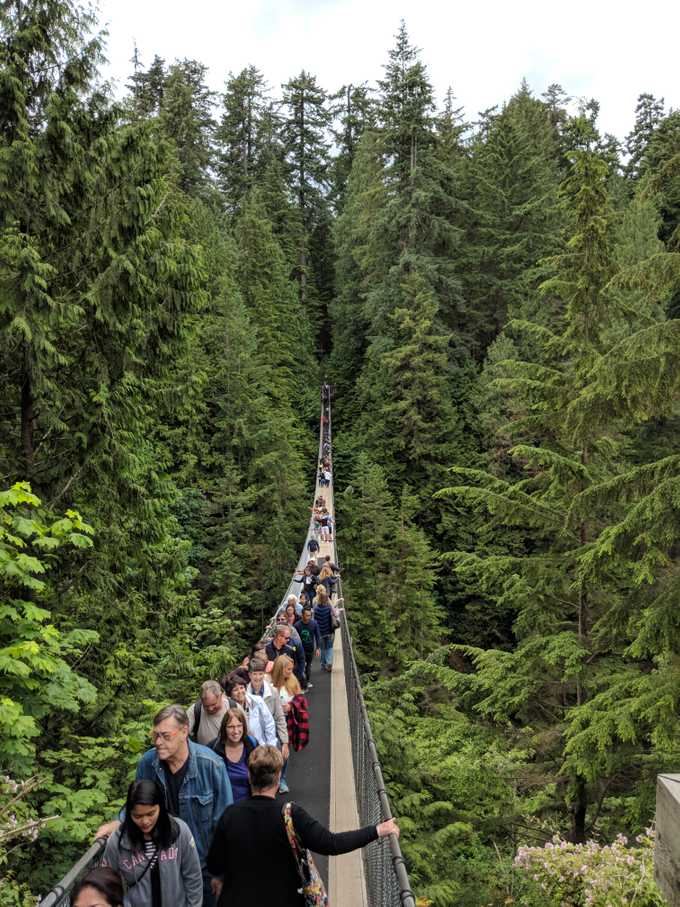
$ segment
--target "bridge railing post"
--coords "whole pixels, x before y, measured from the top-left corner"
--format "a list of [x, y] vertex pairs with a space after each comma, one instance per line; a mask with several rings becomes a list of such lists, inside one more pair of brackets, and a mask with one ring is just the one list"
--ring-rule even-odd
[[656, 800], [656, 833], [654, 855], [654, 870], [656, 882], [670, 907], [680, 907], [680, 774], [662, 774], [657, 777]]

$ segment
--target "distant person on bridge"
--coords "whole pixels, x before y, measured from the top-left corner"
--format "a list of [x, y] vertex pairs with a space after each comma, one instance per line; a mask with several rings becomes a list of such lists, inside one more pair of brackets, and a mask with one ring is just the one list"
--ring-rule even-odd
[[331, 598], [335, 590], [337, 583], [337, 578], [331, 566], [329, 557], [324, 563], [318, 576], [319, 583], [324, 586], [329, 598]]
[[271, 713], [261, 697], [253, 696], [247, 692], [248, 682], [239, 674], [231, 674], [228, 689], [231, 696], [245, 715], [247, 722], [247, 731], [255, 740], [258, 745], [264, 744], [275, 745], [277, 740], [275, 723]]
[[228, 808], [220, 819], [208, 856], [208, 865], [211, 872], [224, 879], [218, 907], [238, 907], [250, 904], [268, 904], [277, 907], [305, 907], [305, 898], [301, 892], [298, 865], [286, 830], [287, 820], [301, 847], [320, 854], [335, 855], [353, 851], [389, 834], [399, 835], [399, 829], [394, 819], [352, 831], [332, 833], [295, 803], [282, 805], [276, 798], [282, 766], [282, 756], [274, 747], [259, 747], [252, 753], [248, 765], [252, 796]]
[[299, 577], [299, 580], [302, 584], [302, 590], [305, 594], [307, 602], [310, 604], [314, 596], [317, 583], [318, 570], [315, 563], [307, 563], [302, 574], [296, 574], [295, 578]]
[[168, 813], [164, 790], [155, 780], [133, 781], [128, 790], [125, 818], [120, 828], [109, 837], [101, 863], [120, 873], [126, 886], [125, 907], [200, 907], [203, 903], [203, 883], [200, 863], [192, 833], [186, 823]]
[[314, 557], [318, 552], [320, 547], [319, 542], [314, 536], [309, 538], [307, 545], [310, 557]]
[[289, 742], [291, 748], [296, 751], [303, 749], [309, 741], [309, 716], [307, 698], [303, 695], [300, 683], [293, 671], [293, 662], [288, 656], [282, 655], [275, 661], [272, 671], [272, 683], [275, 689], [279, 692], [287, 718]]
[[333, 649], [336, 617], [326, 588], [321, 584], [317, 586], [314, 602], [314, 618], [318, 625], [321, 638], [320, 657], [322, 669], [330, 673], [332, 669], [333, 659]]
[[292, 605], [286, 605], [284, 613], [283, 612], [281, 623], [285, 623], [289, 626], [291, 634], [290, 641], [290, 645], [302, 647], [302, 643], [298, 632], [295, 626], [298, 616], [295, 607]]
[[[233, 802], [231, 786], [224, 762], [210, 748], [189, 740], [189, 721], [183, 706], [175, 704], [164, 707], [154, 718], [152, 738], [155, 746], [143, 755], [137, 765], [136, 780], [154, 780], [164, 788], [169, 813], [186, 823], [193, 834], [203, 874], [203, 907], [213, 907], [214, 901], [210, 876], [205, 868], [205, 861], [214, 829], [224, 809]], [[120, 820], [102, 825], [95, 837], [107, 837], [120, 827]]]
[[315, 655], [318, 657], [320, 653], [321, 638], [317, 622], [312, 618], [312, 609], [311, 605], [305, 605], [302, 614], [302, 618], [296, 622], [295, 627], [301, 639], [306, 662], [305, 667], [306, 689], [312, 688], [313, 684], [310, 682], [311, 674], [311, 668]]
[[265, 673], [266, 661], [253, 657], [250, 663], [250, 682], [246, 690], [251, 696], [260, 696], [272, 715], [276, 728], [277, 742], [285, 761], [289, 756], [287, 721], [278, 691], [273, 688]]
[[213, 743], [212, 748], [224, 761], [231, 784], [235, 802], [250, 795], [250, 789], [247, 768], [247, 762], [251, 752], [255, 749], [258, 744], [254, 737], [248, 734], [247, 720], [244, 711], [239, 707], [228, 709], [224, 716], [219, 735]]
[[[288, 607], [293, 606], [298, 617], [301, 616], [302, 611], [302, 607], [298, 600], [298, 598], [294, 593], [287, 596], [286, 602], [279, 610], [276, 617], [282, 617]], [[302, 574], [296, 574], [297, 577], [301, 577], [296, 581], [301, 581]]]
[[283, 653], [292, 659], [295, 666], [295, 672], [301, 684], [304, 683], [305, 671], [305, 657], [301, 644], [296, 646], [292, 639], [291, 626], [287, 623], [282, 623], [276, 626], [272, 640], [266, 646], [267, 658], [273, 662]]
[[218, 736], [224, 715], [229, 707], [235, 704], [229, 700], [219, 682], [215, 680], [207, 680], [202, 684], [200, 698], [188, 708], [187, 715], [189, 722], [191, 738], [202, 745], [210, 745]]

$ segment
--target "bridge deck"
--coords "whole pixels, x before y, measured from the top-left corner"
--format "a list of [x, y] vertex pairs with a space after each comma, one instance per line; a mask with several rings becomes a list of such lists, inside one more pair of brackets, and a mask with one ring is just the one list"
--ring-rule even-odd
[[[321, 670], [318, 658], [311, 667], [313, 688], [308, 694], [310, 717], [310, 742], [304, 750], [292, 755], [286, 777], [291, 790], [289, 795], [279, 795], [283, 801], [290, 799], [300, 804], [312, 815], [335, 832], [359, 828], [352, 757], [341, 631], [335, 633], [333, 670], [330, 674]], [[330, 858], [315, 854], [315, 860], [326, 885], [331, 907], [366, 907], [367, 899], [361, 851]], [[321, 495], [335, 522], [333, 487], [320, 486], [316, 481], [315, 500]], [[320, 542], [319, 563], [328, 555], [336, 563], [337, 553], [335, 542]]]

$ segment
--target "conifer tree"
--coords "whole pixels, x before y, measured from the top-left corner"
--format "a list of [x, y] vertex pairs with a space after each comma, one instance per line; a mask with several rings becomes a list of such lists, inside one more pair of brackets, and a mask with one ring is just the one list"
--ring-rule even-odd
[[303, 372], [298, 368], [297, 351], [311, 346], [311, 333], [294, 284], [289, 278], [285, 258], [274, 234], [258, 189], [253, 189], [246, 200], [236, 227], [238, 255], [236, 273], [241, 295], [256, 330], [262, 361], [268, 363], [271, 369], [270, 392], [272, 398], [287, 407], [299, 401], [309, 384], [308, 378], [311, 362]]
[[[464, 484], [441, 493], [465, 500], [474, 512], [488, 514], [485, 532], [519, 528], [525, 537], [524, 549], [498, 554], [458, 554], [455, 558], [460, 579], [493, 598], [498, 609], [513, 608], [517, 645], [513, 652], [475, 650], [472, 654], [478, 670], [478, 708], [491, 717], [514, 716], [527, 723], [538, 720], [531, 703], [544, 701], [559, 724], [572, 710], [584, 706], [599, 670], [602, 653], [593, 637], [593, 627], [617, 596], [611, 577], [603, 576], [595, 586], [579, 581], [579, 559], [597, 530], [591, 517], [572, 522], [571, 503], [610, 469], [606, 439], [601, 436], [575, 447], [562, 419], [567, 406], [583, 390], [590, 370], [606, 349], [609, 324], [618, 317], [607, 289], [612, 270], [611, 217], [606, 187], [607, 168], [594, 152], [576, 153], [571, 173], [562, 188], [562, 197], [574, 220], [574, 231], [564, 251], [548, 261], [554, 273], [541, 287], [543, 297], [562, 312], [555, 333], [540, 327], [543, 351], [537, 362], [507, 363], [504, 385], [524, 398], [524, 409], [512, 430], [516, 443], [509, 453], [525, 469], [526, 479], [508, 481], [480, 471], [459, 469]], [[569, 762], [569, 782], [564, 792], [571, 814], [571, 834], [576, 841], [585, 839], [588, 803], [602, 779], [592, 777], [582, 766]], [[524, 330], [537, 332], [530, 323]]]
[[331, 364], [339, 423], [352, 425], [360, 413], [357, 396], [357, 377], [363, 365], [367, 344], [368, 318], [364, 304], [367, 291], [373, 281], [381, 278], [380, 267], [376, 254], [376, 237], [372, 229], [374, 219], [385, 204], [376, 134], [370, 130], [363, 133], [350, 174], [343, 210], [335, 222], [336, 276], [337, 294], [330, 307], [333, 329]]
[[191, 195], [206, 194], [209, 182], [209, 169], [213, 162], [215, 123], [212, 114], [213, 94], [206, 85], [207, 67], [197, 61], [185, 59], [172, 64], [169, 68], [163, 87], [159, 117], [165, 133], [172, 141], [176, 150], [180, 172], [179, 182], [181, 189]]
[[361, 378], [360, 390], [371, 417], [365, 421], [366, 443], [390, 468], [390, 479], [396, 488], [407, 482], [419, 490], [420, 498], [419, 517], [431, 526], [434, 521], [424, 517], [431, 512], [430, 493], [444, 480], [444, 469], [460, 452], [457, 421], [451, 398], [452, 371], [449, 362], [450, 338], [441, 327], [436, 297], [427, 281], [415, 270], [405, 275], [398, 290], [399, 303], [390, 316], [381, 336], [372, 343], [367, 355], [367, 365]]
[[557, 249], [563, 218], [558, 208], [557, 195], [561, 175], [558, 166], [557, 136], [547, 106], [533, 98], [525, 83], [499, 114], [489, 117], [472, 144], [470, 162], [464, 173], [469, 210], [466, 226], [465, 265], [463, 269], [465, 292], [474, 321], [475, 352], [479, 356], [500, 331], [509, 317], [522, 317], [540, 281], [539, 261]]
[[656, 129], [664, 117], [664, 99], [657, 100], [652, 94], [644, 93], [639, 95], [637, 100], [635, 124], [626, 139], [626, 150], [629, 156], [626, 168], [626, 176], [633, 181], [644, 175], [644, 165], [643, 161], [647, 147]]
[[353, 626], [359, 664], [368, 670], [398, 673], [411, 660], [422, 656], [441, 636], [441, 616], [432, 595], [434, 576], [431, 553], [424, 532], [415, 526], [412, 518], [416, 502], [406, 489], [399, 503], [390, 494], [383, 469], [361, 453], [345, 491], [338, 499], [342, 551], [348, 579], [345, 592], [349, 615]]
[[336, 211], [342, 211], [349, 177], [361, 137], [365, 129], [373, 125], [374, 105], [370, 90], [365, 83], [357, 85], [345, 85], [330, 99], [335, 102], [334, 109], [336, 124], [332, 131], [337, 151], [332, 160], [331, 175], [331, 200]]
[[324, 218], [328, 183], [329, 151], [327, 132], [331, 116], [328, 106], [326, 92], [318, 85], [315, 76], [303, 71], [283, 85], [282, 104], [286, 111], [282, 121], [280, 133], [290, 186], [296, 200], [304, 231], [298, 251], [297, 276], [302, 305], [312, 311], [317, 296], [314, 271], [310, 251], [310, 238], [313, 231]]
[[[143, 118], [157, 116], [161, 110], [167, 75], [164, 59], [156, 55], [147, 71], [141, 70], [141, 66], [136, 65], [128, 84], [131, 94], [131, 106], [134, 115]], [[138, 62], [137, 51], [135, 47], [135, 62]]]
[[227, 210], [230, 214], [237, 214], [244, 199], [253, 185], [256, 178], [261, 176], [265, 122], [267, 107], [267, 87], [263, 74], [253, 65], [244, 68], [237, 76], [230, 75], [223, 98], [224, 110], [216, 136], [219, 148], [217, 171]]

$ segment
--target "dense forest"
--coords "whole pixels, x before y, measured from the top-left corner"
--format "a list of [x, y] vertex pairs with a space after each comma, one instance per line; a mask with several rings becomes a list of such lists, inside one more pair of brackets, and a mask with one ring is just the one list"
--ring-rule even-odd
[[0, 7], [0, 665], [0, 905], [24, 907], [54, 882], [119, 803], [156, 709], [170, 701], [192, 702], [201, 681], [230, 668], [253, 641], [284, 590], [309, 520], [320, 381], [333, 383], [336, 502], [346, 601], [373, 722], [414, 888], [431, 905], [659, 903], [652, 885], [597, 901], [597, 886], [568, 893], [562, 876], [525, 872], [525, 851], [559, 837], [567, 854], [589, 839], [615, 852], [617, 834], [641, 838], [625, 859], [647, 868], [656, 775], [680, 766], [680, 319], [680, 114], [649, 94], [639, 95], [633, 130], [624, 140], [599, 131], [597, 99], [575, 100], [557, 83], [538, 97], [525, 82], [493, 109], [469, 115], [450, 91], [438, 107], [425, 63], [402, 22], [378, 83], [323, 87], [304, 69], [275, 90], [255, 65], [227, 75], [223, 92], [211, 92], [200, 60], [132, 59], [125, 97], [117, 99], [98, 74], [106, 47], [95, 20], [71, 0], [10, 1]]

